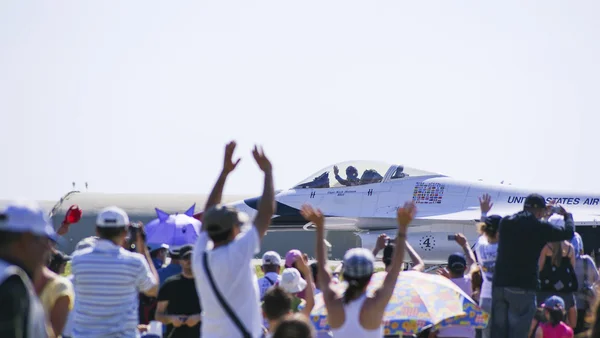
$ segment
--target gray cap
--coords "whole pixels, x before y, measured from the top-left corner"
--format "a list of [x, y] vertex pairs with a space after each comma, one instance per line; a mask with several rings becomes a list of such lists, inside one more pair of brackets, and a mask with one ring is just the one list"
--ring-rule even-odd
[[206, 210], [203, 215], [203, 225], [209, 234], [220, 234], [230, 230], [236, 225], [241, 225], [248, 222], [249, 218], [247, 214], [243, 212], [238, 212], [233, 206], [215, 205]]

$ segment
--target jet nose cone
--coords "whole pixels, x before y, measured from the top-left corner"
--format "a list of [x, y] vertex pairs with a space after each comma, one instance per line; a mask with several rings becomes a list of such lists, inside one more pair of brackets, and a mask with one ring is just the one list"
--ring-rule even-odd
[[234, 207], [240, 212], [246, 213], [248, 215], [250, 219], [254, 219], [255, 215], [256, 217], [257, 210], [248, 205], [245, 201], [240, 201], [235, 202], [227, 204]]

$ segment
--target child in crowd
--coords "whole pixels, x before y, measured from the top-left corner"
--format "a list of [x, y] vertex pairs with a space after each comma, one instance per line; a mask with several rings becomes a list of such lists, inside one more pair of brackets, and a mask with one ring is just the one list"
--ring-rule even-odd
[[563, 298], [556, 296], [550, 296], [542, 305], [542, 307], [546, 322], [539, 324], [535, 332], [535, 338], [573, 338], [574, 336], [573, 329], [564, 322], [565, 316], [565, 304]]

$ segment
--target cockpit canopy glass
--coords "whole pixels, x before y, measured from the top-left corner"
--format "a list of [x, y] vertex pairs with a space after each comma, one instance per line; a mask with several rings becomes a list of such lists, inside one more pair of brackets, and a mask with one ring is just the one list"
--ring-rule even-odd
[[[326, 167], [311, 175], [306, 179], [295, 185], [293, 189], [335, 188], [340, 187], [354, 186], [378, 183], [382, 182], [385, 176], [392, 166], [391, 164], [383, 162], [369, 161], [347, 161]], [[411, 168], [407, 168], [399, 165], [389, 179], [395, 180], [413, 176], [437, 175], [436, 174]]]

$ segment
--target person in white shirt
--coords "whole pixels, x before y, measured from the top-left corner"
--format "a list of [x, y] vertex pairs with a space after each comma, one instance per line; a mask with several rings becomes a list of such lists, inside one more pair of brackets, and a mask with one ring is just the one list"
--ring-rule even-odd
[[138, 336], [139, 304], [139, 292], [151, 297], [156, 297], [158, 290], [158, 274], [152, 262], [144, 237], [143, 228], [139, 228], [135, 240], [137, 253], [124, 249], [130, 224], [128, 215], [120, 208], [114, 206], [103, 209], [98, 215], [96, 221], [96, 231], [99, 238], [93, 246], [74, 252], [72, 260], [73, 285], [75, 292], [75, 301], [72, 333], [74, 337], [94, 338], [107, 336], [129, 338]]
[[254, 147], [253, 156], [259, 167], [265, 174], [264, 189], [256, 217], [253, 224], [249, 224], [248, 216], [232, 207], [220, 204], [226, 178], [236, 167], [241, 160], [232, 161], [232, 155], [237, 143], [231, 142], [226, 146], [223, 169], [210, 195], [203, 215], [201, 232], [197, 241], [192, 258], [192, 267], [198, 292], [200, 296], [203, 319], [201, 334], [202, 338], [233, 338], [237, 337], [252, 338], [259, 337], [263, 334], [259, 292], [256, 274], [251, 262], [255, 254], [259, 252], [262, 239], [266, 233], [275, 210], [274, 190], [271, 164], [263, 152]]
[[322, 212], [314, 209], [307, 204], [302, 207], [301, 213], [305, 219], [315, 224], [317, 231], [317, 255], [319, 283], [328, 315], [327, 319], [334, 337], [347, 337], [381, 338], [385, 332], [382, 322], [386, 307], [392, 296], [402, 266], [405, 249], [405, 242], [408, 226], [416, 214], [416, 205], [412, 201], [397, 210], [398, 232], [396, 238], [397, 249], [392, 260], [392, 266], [381, 285], [372, 297], [367, 294], [366, 289], [374, 273], [374, 256], [370, 250], [363, 248], [354, 248], [347, 251], [344, 257], [343, 278], [349, 284], [343, 295], [339, 296], [331, 286], [331, 276], [326, 266], [325, 247], [325, 219]]
[[268, 251], [263, 254], [262, 261], [262, 266], [261, 268], [265, 276], [258, 280], [258, 283], [260, 291], [260, 297], [262, 300], [267, 289], [281, 281], [280, 270], [281, 272], [281, 257], [277, 252], [273, 251]]
[[[485, 221], [478, 224], [478, 228], [479, 232], [482, 236], [478, 239], [478, 243], [476, 247], [476, 255], [481, 271], [483, 279], [481, 290], [479, 303], [480, 307], [490, 315], [489, 320], [491, 324], [492, 300], [492, 282], [497, 253], [498, 244], [497, 231], [501, 217], [497, 215], [493, 215], [485, 218]], [[491, 325], [488, 325], [482, 332], [482, 338], [491, 338]]]

